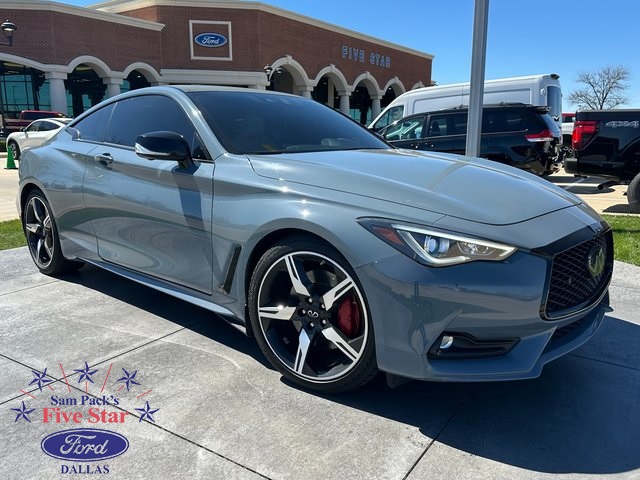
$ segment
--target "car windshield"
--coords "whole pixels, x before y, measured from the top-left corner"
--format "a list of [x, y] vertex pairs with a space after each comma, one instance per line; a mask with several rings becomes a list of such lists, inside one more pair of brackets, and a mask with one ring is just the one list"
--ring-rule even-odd
[[354, 121], [331, 109], [316, 102], [295, 96], [245, 92], [213, 91], [189, 92], [190, 98], [195, 102], [218, 139], [227, 151], [238, 154], [264, 154], [355, 149], [385, 149], [389, 147], [385, 142]]

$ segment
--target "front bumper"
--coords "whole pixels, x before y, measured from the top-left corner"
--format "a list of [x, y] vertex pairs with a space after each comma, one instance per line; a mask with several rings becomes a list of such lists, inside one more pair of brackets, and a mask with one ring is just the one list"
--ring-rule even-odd
[[[588, 307], [558, 320], [543, 319], [540, 312], [546, 298], [546, 281], [549, 275], [550, 259], [530, 252], [518, 252], [504, 262], [476, 262], [445, 268], [427, 268], [402, 255], [360, 267], [357, 272], [366, 291], [374, 325], [378, 366], [383, 371], [399, 376], [432, 381], [492, 381], [534, 378], [540, 375], [544, 364], [565, 354], [589, 340], [596, 332], [610, 308], [606, 286]], [[481, 355], [459, 358], [433, 358], [429, 351], [438, 346], [442, 335], [453, 332], [483, 340], [518, 339], [508, 353], [492, 356]]]

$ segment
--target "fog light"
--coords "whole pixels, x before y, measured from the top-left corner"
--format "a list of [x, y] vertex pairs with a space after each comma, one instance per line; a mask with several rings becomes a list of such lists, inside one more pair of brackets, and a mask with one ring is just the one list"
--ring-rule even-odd
[[442, 337], [442, 338], [440, 346], [440, 350], [445, 350], [449, 348], [453, 345], [454, 339], [454, 338], [455, 337], [446, 335]]
[[498, 338], [480, 339], [465, 333], [444, 332], [434, 343], [428, 352], [430, 358], [444, 359], [455, 358], [467, 358], [497, 356], [506, 354], [519, 342], [519, 338]]

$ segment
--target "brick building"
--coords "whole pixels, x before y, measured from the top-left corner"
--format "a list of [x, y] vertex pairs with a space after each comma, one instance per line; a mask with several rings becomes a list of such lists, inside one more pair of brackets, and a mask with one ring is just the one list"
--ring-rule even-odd
[[112, 0], [84, 8], [37, 0], [8, 0], [1, 3], [0, 14], [17, 26], [13, 46], [0, 46], [0, 105], [4, 117], [11, 117], [25, 109], [56, 110], [74, 117], [103, 99], [127, 90], [158, 84], [215, 84], [279, 90], [309, 97], [336, 108], [364, 123], [377, 115], [379, 110], [404, 91], [431, 84], [431, 68], [433, 56], [262, 3], [238, 0]]

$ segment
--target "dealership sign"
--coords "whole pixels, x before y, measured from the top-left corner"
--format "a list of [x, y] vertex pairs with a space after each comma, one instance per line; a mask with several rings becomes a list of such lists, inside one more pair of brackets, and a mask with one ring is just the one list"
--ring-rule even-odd
[[385, 55], [377, 52], [368, 52], [362, 48], [345, 45], [341, 45], [341, 55], [343, 59], [347, 59], [354, 62], [364, 63], [368, 60], [371, 65], [387, 68], [391, 68], [391, 57]]
[[223, 46], [227, 44], [228, 40], [224, 35], [217, 33], [201, 33], [194, 38], [195, 43], [201, 46], [210, 48], [214, 48]]
[[129, 442], [123, 435], [110, 431], [98, 429], [73, 429], [57, 432], [49, 435], [42, 440], [41, 445], [42, 450], [48, 455], [55, 458], [67, 461], [89, 462], [106, 460], [116, 457], [124, 453], [129, 448]]

